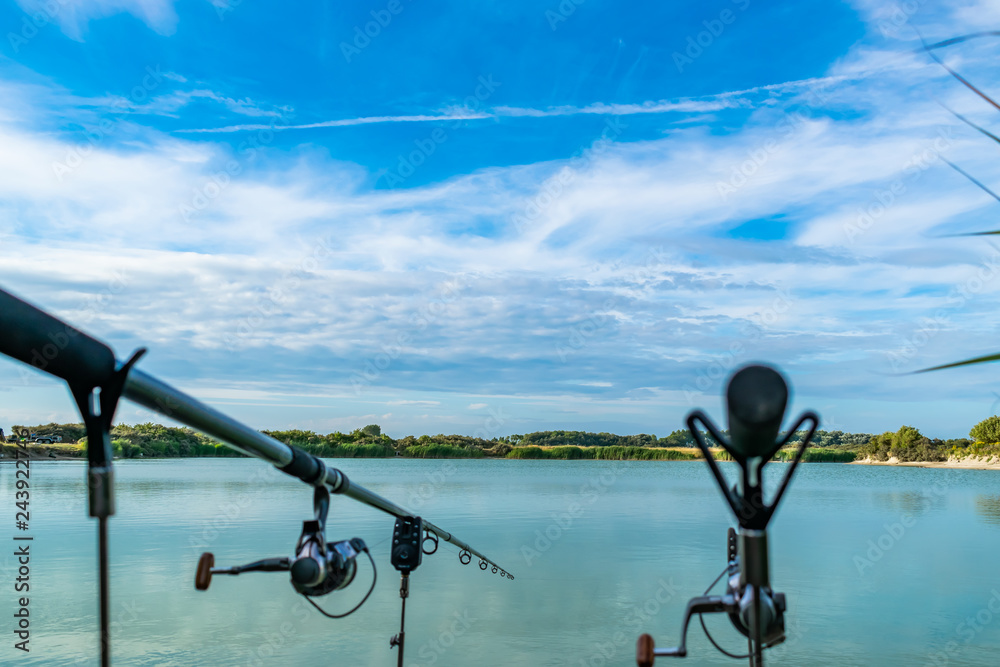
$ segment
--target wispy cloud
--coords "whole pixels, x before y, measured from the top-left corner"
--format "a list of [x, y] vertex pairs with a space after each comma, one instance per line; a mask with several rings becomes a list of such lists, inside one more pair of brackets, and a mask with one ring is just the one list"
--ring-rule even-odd
[[392, 123], [414, 123], [475, 120], [506, 118], [540, 118], [585, 115], [599, 115], [622, 116], [646, 114], [687, 113], [701, 113], [736, 108], [752, 108], [755, 104], [754, 97], [766, 92], [770, 95], [800, 91], [811, 87], [835, 84], [850, 78], [856, 78], [864, 75], [857, 73], [851, 76], [844, 75], [787, 82], [721, 93], [697, 99], [688, 99], [649, 101], [637, 104], [599, 102], [584, 106], [566, 105], [542, 108], [497, 106], [485, 111], [444, 111], [428, 114], [368, 116], [289, 125], [240, 124], [214, 128], [195, 128], [176, 130], [185, 133], [226, 133], [269, 129], [296, 130]]
[[386, 402], [386, 405], [402, 405], [425, 406], [437, 406], [442, 403], [439, 401], [417, 400], [397, 400]]

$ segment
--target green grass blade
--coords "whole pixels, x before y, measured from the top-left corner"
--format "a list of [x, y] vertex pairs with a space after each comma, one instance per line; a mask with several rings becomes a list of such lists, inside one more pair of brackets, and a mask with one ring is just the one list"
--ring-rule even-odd
[[938, 366], [915, 371], [915, 373], [920, 373], [975, 364], [991, 362], [1000, 360], [1000, 354], [993, 354], [963, 361]]

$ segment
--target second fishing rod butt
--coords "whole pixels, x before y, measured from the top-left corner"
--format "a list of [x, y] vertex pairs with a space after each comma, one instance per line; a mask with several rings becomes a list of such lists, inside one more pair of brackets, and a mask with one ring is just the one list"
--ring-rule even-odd
[[[763, 667], [763, 651], [784, 641], [785, 594], [771, 590], [766, 528], [783, 496], [808, 444], [819, 425], [819, 416], [810, 411], [803, 413], [781, 438], [780, 433], [790, 395], [788, 383], [778, 370], [769, 365], [751, 364], [738, 369], [730, 378], [725, 391], [729, 437], [723, 435], [704, 411], [694, 410], [686, 417], [686, 424], [739, 527], [728, 529], [726, 548], [726, 567], [702, 595], [689, 600], [683, 616], [679, 645], [658, 649], [652, 636], [644, 633], [636, 641], [636, 664], [640, 667], [652, 667], [657, 657], [686, 657], [687, 626], [696, 614], [710, 642], [720, 651], [731, 657], [749, 660], [750, 667]], [[808, 421], [810, 427], [797, 446], [791, 463], [770, 503], [764, 499], [762, 470]], [[725, 613], [738, 632], [748, 640], [748, 653], [737, 655], [723, 650], [710, 635], [702, 619], [705, 613]], [[728, 453], [739, 469], [739, 482], [731, 489], [704, 437], [701, 428]], [[723, 595], [708, 595], [712, 588], [725, 577], [727, 589]]]

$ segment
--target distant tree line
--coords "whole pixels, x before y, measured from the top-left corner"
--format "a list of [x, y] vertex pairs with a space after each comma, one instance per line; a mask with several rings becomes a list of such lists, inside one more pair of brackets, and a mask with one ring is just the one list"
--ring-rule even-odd
[[[371, 424], [347, 433], [337, 431], [327, 434], [298, 429], [261, 431], [275, 439], [301, 448], [317, 456], [330, 458], [379, 457], [440, 458], [482, 458], [613, 459], [670, 460], [696, 458], [699, 454], [672, 450], [693, 447], [695, 443], [689, 431], [678, 429], [663, 437], [648, 434], [626, 435], [561, 430], [512, 435], [488, 439], [459, 435], [412, 435], [394, 439], [383, 433], [378, 424]], [[910, 426], [878, 435], [819, 430], [815, 433], [805, 456], [806, 461], [851, 461], [855, 456], [878, 461], [942, 461], [952, 457], [1000, 455], [1000, 416], [993, 416], [975, 425], [970, 432], [970, 439], [931, 439]], [[115, 455], [124, 458], [188, 457], [238, 457], [242, 454], [192, 429], [146, 423], [133, 425], [119, 424], [110, 432]], [[59, 435], [64, 442], [42, 448], [68, 456], [83, 456], [86, 439], [83, 424], [49, 424], [30, 427], [14, 425], [13, 432], [27, 431], [39, 435]], [[787, 461], [806, 432], [799, 430], [776, 458]]]

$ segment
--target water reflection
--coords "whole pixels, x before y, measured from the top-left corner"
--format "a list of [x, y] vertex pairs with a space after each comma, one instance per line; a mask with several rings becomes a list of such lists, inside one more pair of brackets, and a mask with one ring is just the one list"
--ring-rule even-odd
[[928, 494], [921, 491], [895, 491], [891, 492], [877, 492], [872, 494], [875, 506], [892, 514], [903, 514], [916, 517], [933, 508], [940, 508], [944, 503], [944, 497], [940, 495]]
[[[637, 633], [650, 632], [665, 643], [675, 638], [688, 597], [699, 594], [724, 566], [725, 532], [731, 520], [704, 464], [660, 462], [456, 461], [454, 474], [434, 477], [439, 461], [343, 460], [334, 462], [359, 483], [404, 503], [419, 499], [423, 515], [491, 555], [518, 578], [512, 581], [458, 562], [457, 551], [445, 544], [415, 572], [407, 609], [408, 665], [431, 664], [418, 652], [446, 632], [457, 616], [468, 612], [476, 621], [446, 652], [433, 652], [435, 667], [466, 665], [627, 665]], [[332, 656], [351, 664], [387, 665], [396, 662], [386, 640], [399, 629], [398, 577], [388, 562], [392, 521], [383, 514], [340, 497], [334, 499], [330, 534], [338, 539], [357, 536], [368, 542], [379, 568], [379, 582], [369, 602], [355, 615], [335, 623], [302, 606], [284, 576], [261, 573], [219, 578], [206, 593], [193, 590], [193, 575], [201, 550], [213, 551], [220, 566], [288, 553], [312, 507], [309, 489], [271, 473], [267, 465], [247, 460], [123, 463], [118, 466], [118, 511], [111, 523], [113, 604], [137, 604], [136, 614], [115, 632], [114, 654], [122, 665], [328, 665]], [[789, 598], [789, 640], [769, 663], [795, 665], [920, 665], [955, 636], [954, 628], [990, 601], [983, 583], [995, 579], [990, 555], [1000, 551], [1000, 530], [969, 530], [982, 522], [1000, 524], [1000, 476], [963, 470], [951, 477], [934, 470], [806, 464], [797, 476], [772, 527], [772, 582]], [[17, 659], [19, 665], [69, 665], [83, 655], [94, 665], [95, 555], [93, 523], [86, 518], [82, 468], [52, 464], [32, 469], [32, 529], [37, 531], [31, 566], [37, 567], [38, 651]], [[963, 664], [993, 664], [1000, 647], [1000, 625], [994, 621], [962, 649]], [[919, 518], [862, 574], [855, 562], [906, 513]], [[693, 665], [732, 665], [693, 630], [690, 656]], [[334, 612], [349, 609], [360, 597], [370, 576], [366, 565], [357, 585], [324, 600]], [[581, 488], [608, 469], [615, 481], [589, 503], [581, 504]], [[721, 624], [720, 640], [738, 646], [729, 626]], [[655, 597], [663, 582], [676, 586], [676, 594]], [[8, 485], [0, 485], [0, 500], [12, 501]], [[76, 511], [64, 507], [73, 497], [82, 500]], [[565, 518], [573, 502], [582, 510]], [[932, 587], [912, 585], [915, 580], [934, 582]], [[283, 623], [293, 630], [278, 638]]]
[[1000, 525], [1000, 496], [978, 495], [975, 498], [975, 506], [977, 515], [981, 517], [984, 522], [995, 525]]

